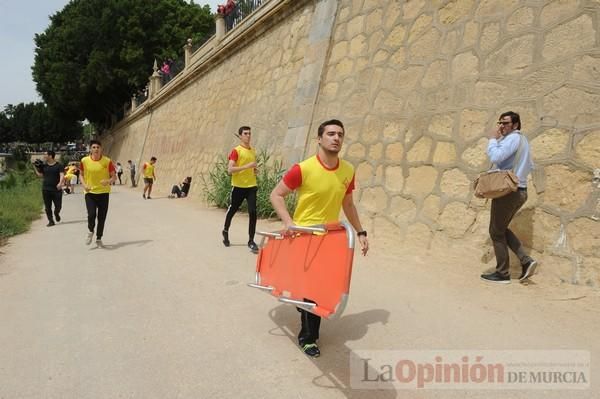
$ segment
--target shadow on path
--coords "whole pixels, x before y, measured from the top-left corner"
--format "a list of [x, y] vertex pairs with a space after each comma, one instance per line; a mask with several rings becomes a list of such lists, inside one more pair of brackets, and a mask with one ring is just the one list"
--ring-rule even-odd
[[[322, 320], [320, 345], [322, 356], [313, 360], [314, 365], [318, 367], [322, 374], [313, 379], [313, 384], [321, 388], [338, 390], [348, 398], [375, 398], [379, 399], [396, 398], [396, 392], [391, 382], [380, 382], [381, 390], [364, 390], [352, 388], [350, 378], [350, 357], [359, 358], [346, 344], [347, 341], [360, 340], [368, 331], [368, 325], [378, 323], [386, 324], [389, 318], [390, 312], [383, 309], [374, 309], [359, 313], [345, 315], [336, 320]], [[298, 347], [296, 333], [300, 327], [299, 314], [294, 307], [287, 305], [281, 305], [269, 311], [269, 316], [277, 326], [268, 333], [272, 335], [288, 337], [294, 346]], [[369, 376], [376, 372], [369, 367]]]
[[96, 247], [93, 246], [90, 250], [102, 249], [105, 250], [115, 250], [126, 246], [133, 245], [142, 246], [148, 243], [154, 241], [152, 240], [139, 240], [135, 241], [132, 241], [122, 242], [114, 244], [104, 244], [102, 248]]

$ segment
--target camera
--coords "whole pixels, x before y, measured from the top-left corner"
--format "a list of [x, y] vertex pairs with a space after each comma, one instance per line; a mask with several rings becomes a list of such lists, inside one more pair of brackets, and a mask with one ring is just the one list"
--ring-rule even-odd
[[40, 172], [44, 171], [43, 170], [44, 162], [40, 159], [36, 159], [33, 163], [35, 168]]

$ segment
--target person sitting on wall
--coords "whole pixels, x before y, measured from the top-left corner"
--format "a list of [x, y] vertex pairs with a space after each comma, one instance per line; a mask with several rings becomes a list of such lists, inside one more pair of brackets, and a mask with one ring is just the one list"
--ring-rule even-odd
[[183, 198], [187, 197], [191, 185], [192, 177], [187, 176], [183, 181], [180, 185], [181, 186], [174, 185], [172, 188], [171, 195], [170, 193], [169, 198]]
[[235, 0], [228, 0], [226, 4], [217, 6], [217, 13], [222, 15], [225, 16], [229, 15], [235, 8], [236, 4]]

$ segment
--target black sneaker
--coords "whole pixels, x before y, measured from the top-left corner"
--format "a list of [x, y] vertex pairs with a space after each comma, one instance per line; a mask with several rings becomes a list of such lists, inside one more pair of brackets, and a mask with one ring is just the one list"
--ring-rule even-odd
[[55, 214], [55, 216], [56, 222], [60, 222], [61, 220], [61, 218], [59, 214]]
[[319, 357], [320, 355], [320, 351], [316, 343], [311, 343], [313, 344], [306, 344], [302, 346], [302, 351], [307, 355], [313, 357]]
[[54, 221], [50, 221], [46, 226], [48, 227], [55, 226], [55, 222]]
[[509, 284], [510, 282], [510, 277], [508, 276], [503, 276], [499, 273], [498, 272], [494, 272], [494, 273], [487, 274], [483, 274], [481, 275], [481, 279], [488, 282], [500, 284]]
[[146, 198], [145, 194], [142, 195], [143, 199], [147, 199]]
[[260, 250], [259, 249], [256, 243], [252, 240], [248, 242], [248, 246], [250, 250], [254, 253], [256, 253]]
[[537, 262], [535, 260], [531, 259], [530, 261], [523, 265], [522, 266], [522, 273], [520, 277], [519, 276], [519, 281], [523, 281], [532, 276], [534, 273], [537, 266]]
[[222, 232], [223, 238], [223, 242], [224, 246], [229, 247], [230, 245], [229, 237], [228, 236], [228, 232], [224, 230]]

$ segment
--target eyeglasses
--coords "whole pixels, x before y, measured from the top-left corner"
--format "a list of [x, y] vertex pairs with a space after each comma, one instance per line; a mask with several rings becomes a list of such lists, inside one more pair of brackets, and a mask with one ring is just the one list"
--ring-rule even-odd
[[509, 121], [500, 121], [496, 123], [498, 124], [496, 125], [503, 125], [505, 126], [511, 124], [513, 123]]

